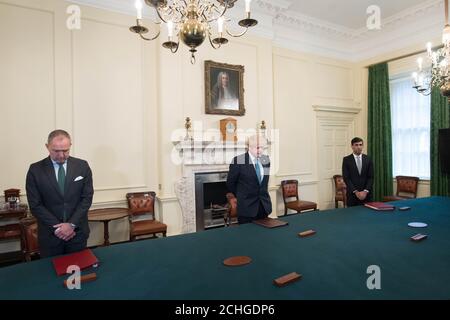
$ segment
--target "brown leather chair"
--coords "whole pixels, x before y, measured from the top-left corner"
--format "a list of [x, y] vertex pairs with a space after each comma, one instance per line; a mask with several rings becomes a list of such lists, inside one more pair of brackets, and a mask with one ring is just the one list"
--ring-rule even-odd
[[393, 201], [409, 199], [413, 199], [417, 197], [417, 193], [419, 178], [412, 176], [396, 176], [397, 186], [397, 190], [396, 195], [389, 196], [385, 196], [383, 200], [386, 201]]
[[342, 175], [334, 175], [333, 177], [335, 188], [335, 208], [339, 208], [339, 201], [343, 202], [343, 208], [347, 207], [346, 195], [347, 189], [347, 188]]
[[226, 194], [226, 197], [228, 202], [227, 207], [228, 205], [228, 209], [224, 217], [225, 226], [236, 225], [238, 225], [236, 223], [232, 223], [237, 221], [237, 200], [233, 193], [230, 192]]
[[10, 197], [16, 198], [20, 198], [20, 189], [16, 189], [13, 188], [9, 189], [4, 190], [5, 203], [6, 201], [7, 203]]
[[23, 256], [25, 261], [31, 261], [32, 256], [40, 254], [38, 242], [38, 227], [37, 220], [33, 217], [27, 217], [29, 218], [24, 218], [20, 220], [21, 235], [21, 244]]
[[[298, 180], [285, 180], [281, 182], [281, 186], [283, 198], [285, 209], [284, 215], [287, 215], [288, 209], [291, 209], [297, 211], [297, 213], [301, 213], [304, 211], [317, 210], [317, 204], [313, 202], [299, 200], [298, 191]], [[288, 201], [292, 198], [294, 198], [297, 200]]]
[[166, 238], [167, 225], [156, 220], [154, 207], [156, 195], [155, 192], [149, 192], [143, 192], [127, 193], [126, 196], [129, 210], [130, 232], [130, 240], [135, 241], [138, 236], [147, 235], [152, 235], [154, 238], [159, 232]]

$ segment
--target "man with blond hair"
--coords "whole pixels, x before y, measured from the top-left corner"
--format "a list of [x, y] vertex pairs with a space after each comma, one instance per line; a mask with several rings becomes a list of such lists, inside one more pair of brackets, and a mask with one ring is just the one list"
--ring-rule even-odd
[[266, 218], [272, 211], [272, 204], [268, 190], [268, 186], [270, 167], [270, 160], [268, 156], [263, 154], [267, 146], [267, 138], [258, 135], [250, 136], [247, 142], [247, 152], [237, 156], [231, 162], [227, 179], [227, 186], [230, 192], [234, 194], [237, 199], [237, 211], [239, 224], [248, 223], [258, 219]]

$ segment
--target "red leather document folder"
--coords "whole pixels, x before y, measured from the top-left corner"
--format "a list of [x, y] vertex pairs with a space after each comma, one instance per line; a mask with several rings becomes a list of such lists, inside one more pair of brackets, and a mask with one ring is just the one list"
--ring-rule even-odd
[[71, 254], [55, 258], [52, 261], [57, 274], [59, 276], [67, 274], [67, 268], [72, 265], [76, 265], [82, 270], [91, 267], [99, 262], [96, 257], [90, 249], [85, 249], [85, 250]]
[[365, 203], [364, 206], [374, 210], [381, 211], [390, 211], [395, 210], [395, 207], [393, 205], [381, 202], [367, 202], [369, 203]]
[[255, 220], [252, 222], [267, 228], [274, 228], [282, 226], [288, 225], [288, 222], [277, 219], [267, 218], [263, 218], [265, 219]]

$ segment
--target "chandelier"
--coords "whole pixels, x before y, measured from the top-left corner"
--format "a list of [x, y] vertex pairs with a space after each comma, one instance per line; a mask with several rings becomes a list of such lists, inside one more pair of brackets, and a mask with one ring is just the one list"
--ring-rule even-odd
[[[165, 24], [167, 28], [168, 40], [162, 43], [162, 46], [174, 53], [178, 51], [180, 40], [190, 48], [191, 56], [191, 63], [195, 64], [195, 54], [199, 46], [208, 38], [210, 44], [215, 50], [226, 44], [228, 40], [224, 35], [224, 30], [229, 36], [236, 37], [243, 36], [247, 31], [249, 27], [253, 27], [258, 23], [257, 20], [251, 18], [250, 9], [251, 0], [245, 0], [245, 7], [246, 17], [238, 22], [239, 26], [244, 29], [238, 34], [233, 34], [226, 28], [226, 24], [231, 20], [225, 16], [228, 9], [232, 8], [237, 0], [145, 0], [146, 4], [154, 9], [158, 17], [158, 21], [153, 23], [159, 28], [155, 35], [149, 37], [144, 35], [150, 30], [142, 24], [142, 11], [143, 5], [142, 0], [136, 0], [135, 4], [137, 11], [137, 25], [130, 27], [130, 31], [136, 33], [143, 39], [149, 41], [156, 39], [160, 35], [161, 29], [161, 23]], [[217, 23], [217, 32], [213, 31], [212, 23]]]
[[436, 48], [432, 48], [431, 42], [427, 43], [427, 56], [431, 65], [429, 69], [423, 67], [423, 58], [418, 58], [417, 62], [418, 64], [418, 71], [413, 73], [414, 84], [413, 88], [418, 92], [424, 95], [430, 95], [433, 87], [439, 87], [442, 95], [450, 100], [450, 83], [449, 79], [450, 73], [450, 26], [448, 22], [448, 0], [445, 0], [445, 25], [442, 37], [442, 44]]

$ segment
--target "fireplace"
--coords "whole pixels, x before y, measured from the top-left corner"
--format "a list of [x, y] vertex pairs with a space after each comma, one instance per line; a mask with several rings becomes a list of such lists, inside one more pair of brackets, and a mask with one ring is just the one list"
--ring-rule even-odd
[[[224, 210], [220, 208], [216, 207], [211, 210], [211, 203], [216, 204], [220, 207], [223, 203], [222, 202], [226, 203], [225, 196], [227, 191], [225, 184], [227, 177], [230, 163], [235, 156], [246, 152], [246, 145], [241, 141], [234, 143], [225, 143], [221, 141], [212, 142], [204, 141], [199, 144], [193, 144], [180, 141], [173, 141], [180, 156], [182, 165], [182, 177], [174, 184], [174, 190], [180, 205], [182, 213], [182, 233], [191, 233], [222, 225], [224, 224], [223, 215]], [[213, 198], [208, 201], [208, 196]]]
[[223, 171], [219, 172], [213, 172], [195, 173], [195, 198], [196, 210], [195, 214], [196, 218], [196, 231], [199, 231], [211, 228], [223, 226], [224, 224], [224, 216], [227, 210], [227, 203], [226, 194], [228, 190], [226, 186], [226, 182], [228, 171]]

